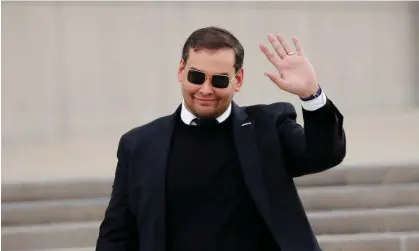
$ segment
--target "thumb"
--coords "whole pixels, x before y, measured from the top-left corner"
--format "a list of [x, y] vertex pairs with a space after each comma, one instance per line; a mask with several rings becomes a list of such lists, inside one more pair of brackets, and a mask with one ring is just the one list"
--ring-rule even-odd
[[281, 78], [279, 74], [270, 72], [265, 72], [264, 74], [272, 80], [270, 81], [273, 81], [278, 87], [282, 89], [283, 85], [284, 87], [284, 82], [282, 78]]

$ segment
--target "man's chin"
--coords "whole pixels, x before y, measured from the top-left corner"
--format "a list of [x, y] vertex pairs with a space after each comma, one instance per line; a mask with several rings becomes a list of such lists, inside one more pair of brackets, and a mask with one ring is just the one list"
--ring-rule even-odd
[[197, 109], [196, 110], [198, 116], [202, 118], [205, 118], [216, 117], [216, 110], [212, 107], [202, 107], [202, 106]]

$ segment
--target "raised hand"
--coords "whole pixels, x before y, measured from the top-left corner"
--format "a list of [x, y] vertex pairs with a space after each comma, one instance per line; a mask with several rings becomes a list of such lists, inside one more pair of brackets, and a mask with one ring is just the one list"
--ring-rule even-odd
[[285, 38], [280, 34], [277, 35], [269, 34], [268, 39], [272, 45], [276, 53], [272, 53], [265, 45], [261, 44], [260, 48], [267, 58], [276, 68], [279, 72], [266, 72], [265, 75], [269, 77], [279, 88], [285, 91], [296, 95], [301, 98], [305, 98], [310, 96], [318, 90], [317, 79], [314, 69], [308, 59], [304, 54], [301, 46], [299, 40], [295, 37], [292, 38], [295, 46], [295, 52], [285, 40]]

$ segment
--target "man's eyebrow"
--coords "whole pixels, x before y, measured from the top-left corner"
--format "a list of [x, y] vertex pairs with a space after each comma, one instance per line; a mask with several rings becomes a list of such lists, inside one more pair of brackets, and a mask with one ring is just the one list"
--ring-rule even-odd
[[191, 67], [190, 69], [198, 71], [202, 71], [203, 73], [203, 71], [194, 67]]
[[[212, 75], [224, 75], [229, 76], [229, 73], [223, 72], [225, 73], [215, 73]], [[207, 73], [205, 71], [198, 69], [194, 67], [192, 67], [189, 69], [196, 70], [197, 71]]]

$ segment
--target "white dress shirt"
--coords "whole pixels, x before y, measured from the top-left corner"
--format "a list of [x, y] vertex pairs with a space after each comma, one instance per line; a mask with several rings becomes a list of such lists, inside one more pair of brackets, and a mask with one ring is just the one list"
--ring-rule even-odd
[[[301, 101], [302, 108], [308, 111], [313, 111], [318, 109], [322, 107], [326, 104], [327, 99], [325, 94], [323, 90], [321, 94], [321, 95], [312, 100], [306, 101]], [[196, 124], [193, 120], [197, 117], [185, 107], [185, 103], [184, 100], [182, 102], [181, 113], [180, 115], [183, 122], [188, 125], [196, 125]], [[230, 116], [232, 108], [231, 102], [230, 104], [225, 112], [215, 119], [220, 123], [221, 123], [227, 119]]]

